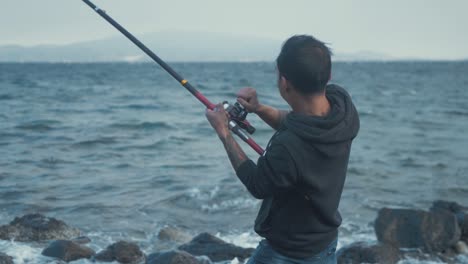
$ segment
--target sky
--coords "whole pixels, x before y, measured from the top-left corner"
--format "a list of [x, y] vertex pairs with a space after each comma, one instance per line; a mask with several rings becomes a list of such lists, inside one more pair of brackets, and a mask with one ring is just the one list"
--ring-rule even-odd
[[[134, 34], [167, 31], [221, 32], [229, 34], [245, 35], [248, 42], [248, 36], [258, 36], [279, 41], [278, 45], [289, 36], [296, 34], [310, 34], [330, 44], [335, 53], [350, 53], [362, 51], [371, 51], [399, 58], [454, 59], [468, 59], [468, 0], [345, 0], [291, 0], [287, 1], [271, 0], [238, 0], [234, 1], [218, 0], [94, 0], [95, 3]], [[0, 45], [17, 45], [30, 46], [42, 44], [65, 44], [100, 39], [120, 34], [80, 0], [0, 0]]]

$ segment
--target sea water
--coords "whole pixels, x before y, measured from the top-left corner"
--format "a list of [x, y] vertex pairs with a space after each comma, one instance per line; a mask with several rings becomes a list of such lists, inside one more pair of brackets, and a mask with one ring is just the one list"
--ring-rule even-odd
[[[255, 247], [260, 239], [253, 231], [253, 224], [260, 202], [250, 195], [236, 177], [223, 148], [204, 116], [204, 107], [157, 65], [148, 63], [106, 63], [84, 64], [62, 63], [0, 63], [0, 224], [8, 224], [14, 217], [29, 213], [40, 213], [60, 219], [79, 229], [92, 240], [90, 246], [97, 251], [121, 239], [135, 242], [148, 254], [166, 249], [156, 235], [166, 225], [181, 227], [193, 235], [203, 232], [209, 232], [243, 247]], [[468, 205], [468, 62], [339, 62], [334, 64], [332, 82], [343, 86], [352, 96], [361, 117], [361, 130], [353, 144], [346, 183], [340, 206], [343, 222], [340, 231], [340, 247], [356, 241], [376, 241], [372, 224], [381, 207], [428, 209], [434, 200], [445, 199]], [[289, 108], [277, 92], [275, 63], [176, 63], [172, 66], [213, 102], [235, 101], [236, 91], [243, 87], [255, 87], [262, 103], [285, 109]], [[51, 259], [40, 256], [43, 245], [0, 240], [0, 250], [14, 257], [16, 263], [52, 263]], [[248, 118], [257, 129], [254, 139], [264, 147], [275, 132], [253, 114]], [[256, 160], [259, 156], [242, 143], [250, 159]], [[401, 263], [413, 263], [418, 261], [406, 260]], [[73, 263], [89, 263], [86, 259]]]

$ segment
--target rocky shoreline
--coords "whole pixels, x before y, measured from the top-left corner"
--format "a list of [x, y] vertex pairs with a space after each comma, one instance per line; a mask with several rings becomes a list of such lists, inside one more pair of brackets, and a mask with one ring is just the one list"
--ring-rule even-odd
[[[61, 220], [50, 218], [40, 214], [29, 214], [24, 216], [16, 218], [7, 225], [0, 226], [0, 239], [27, 242], [37, 242], [44, 243], [45, 247], [42, 251], [42, 255], [54, 258], [56, 263], [64, 263], [80, 259], [88, 259], [92, 261], [125, 263], [134, 264], [183, 264], [207, 264], [215, 262], [230, 261], [236, 258], [242, 262], [250, 257], [254, 248], [243, 248], [226, 242], [208, 233], [202, 233], [192, 238], [189, 234], [175, 227], [166, 227], [160, 230], [158, 237], [160, 241], [169, 241], [180, 245], [168, 251], [157, 252], [147, 255], [141, 250], [137, 244], [129, 241], [119, 241], [98, 252], [87, 246], [91, 241], [88, 237], [84, 236], [80, 230], [69, 226]], [[460, 263], [459, 255], [468, 253], [468, 208], [454, 202], [436, 201], [429, 211], [406, 209], [394, 209], [384, 208], [380, 210], [373, 226], [379, 243], [357, 242], [342, 248], [338, 252], [338, 262], [343, 264], [366, 263], [396, 263], [403, 259], [411, 259], [436, 261], [448, 263]], [[13, 258], [0, 251], [0, 264], [14, 264]]]
[[455, 202], [441, 201], [435, 201], [429, 211], [409, 209], [396, 209], [384, 208], [379, 211], [377, 218], [374, 223], [374, 229], [379, 243], [371, 244], [364, 242], [356, 242], [339, 250], [338, 256], [340, 264], [368, 263], [396, 263], [401, 260], [410, 258], [422, 261], [431, 261], [449, 263], [461, 263], [459, 256], [468, 254], [468, 207], [461, 206]]
[[[79, 229], [68, 226], [65, 222], [39, 214], [29, 214], [16, 218], [7, 225], [0, 226], [0, 239], [36, 243], [43, 243], [47, 245], [42, 251], [42, 255], [56, 259], [56, 263], [64, 263], [82, 259], [88, 259], [92, 261], [125, 263], [130, 264], [180, 264], [184, 263], [191, 264], [208, 264], [223, 261], [230, 261], [236, 258], [242, 262], [252, 254], [254, 248], [243, 248], [226, 242], [208, 233], [202, 233], [194, 237], [175, 227], [166, 227], [160, 230], [158, 237], [161, 241], [168, 241], [182, 244], [173, 250], [153, 253], [148, 255], [144, 254], [137, 244], [129, 241], [119, 241], [110, 245], [106, 249], [96, 252], [85, 244], [92, 242], [89, 238], [83, 235]], [[0, 264], [14, 264], [12, 257], [0, 252]]]

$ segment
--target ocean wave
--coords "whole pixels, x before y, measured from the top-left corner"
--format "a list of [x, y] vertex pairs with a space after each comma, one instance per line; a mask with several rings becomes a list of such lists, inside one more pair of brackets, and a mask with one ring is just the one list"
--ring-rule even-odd
[[151, 122], [131, 123], [116, 123], [109, 125], [109, 127], [118, 129], [135, 130], [145, 130], [166, 129], [171, 129], [175, 128], [171, 125], [165, 122], [160, 121], [158, 122]]
[[53, 130], [55, 125], [57, 125], [61, 124], [61, 122], [54, 120], [36, 120], [34, 121], [28, 122], [15, 126], [16, 129], [25, 130], [35, 131], [40, 132], [45, 132], [51, 130]]
[[11, 95], [7, 94], [0, 94], [0, 101], [5, 100], [11, 100], [16, 98]]
[[11, 83], [22, 88], [41, 88], [42, 86], [37, 82], [29, 79], [25, 77], [19, 77], [12, 80], [11, 79]]
[[52, 258], [45, 257], [41, 255], [42, 248], [36, 248], [32, 246], [25, 243], [21, 243], [12, 241], [0, 241], [0, 251], [12, 257], [15, 264], [28, 264], [32, 263], [41, 264], [47, 264], [54, 263]]
[[192, 198], [194, 198], [201, 201], [211, 200], [212, 199], [219, 193], [220, 189], [220, 187], [219, 186], [215, 186], [215, 187], [209, 190], [205, 190], [203, 191], [198, 188], [193, 188], [188, 191], [188, 195]]
[[41, 159], [42, 164], [43, 163], [50, 164], [72, 164], [75, 162], [53, 157], [49, 157], [47, 158]]
[[157, 150], [167, 144], [167, 140], [161, 140], [154, 142], [155, 143], [140, 145], [130, 145], [120, 146], [116, 148], [114, 148], [114, 150], [119, 151], [138, 150]]
[[119, 169], [124, 169], [131, 168], [132, 166], [131, 164], [127, 163], [121, 163], [116, 165], [115, 164], [114, 168]]
[[174, 196], [164, 201], [167, 203], [180, 208], [196, 208], [206, 213], [212, 213], [229, 212], [246, 209], [253, 209], [257, 207], [259, 203], [257, 200], [245, 197], [226, 195], [226, 193], [221, 191], [219, 186], [216, 186], [211, 189], [202, 190], [198, 188], [193, 188], [186, 192]]
[[16, 133], [4, 132], [0, 132], [0, 139], [7, 139], [16, 138], [20, 138], [24, 137], [25, 134], [21, 133], [18, 133], [14, 132]]
[[219, 202], [215, 202], [204, 204], [201, 205], [201, 209], [206, 212], [211, 213], [223, 212], [227, 211], [245, 209], [251, 208], [255, 208], [259, 205], [259, 201], [253, 199], [243, 198], [236, 198], [234, 199], [224, 200]]
[[418, 168], [423, 167], [425, 166], [416, 160], [416, 159], [409, 157], [401, 160], [400, 161], [400, 165], [403, 167]]
[[37, 166], [44, 168], [53, 168], [62, 164], [74, 164], [75, 162], [62, 159], [53, 157], [47, 157], [49, 158], [44, 158], [40, 160], [40, 164]]
[[100, 138], [90, 140], [86, 140], [75, 143], [72, 146], [80, 148], [85, 148], [94, 147], [100, 145], [109, 145], [114, 144], [118, 142], [116, 138], [114, 137], [98, 137]]
[[350, 166], [347, 171], [348, 174], [361, 175], [359, 176], [364, 175], [366, 174], [364, 170], [365, 169], [360, 169], [356, 167], [352, 167]]
[[167, 164], [159, 166], [158, 168], [169, 169], [201, 169], [208, 168], [212, 167], [212, 165], [206, 164], [196, 163], [184, 164], [178, 163], [180, 164]]
[[468, 116], [468, 111], [464, 110], [460, 109], [462, 110], [452, 110], [443, 112], [447, 115], [452, 116]]
[[248, 248], [256, 248], [261, 239], [262, 238], [255, 233], [253, 232], [243, 232], [243, 233], [236, 234], [238, 233], [226, 234], [217, 233], [216, 236], [229, 243], [231, 243], [241, 247]]
[[115, 109], [124, 109], [141, 110], [158, 110], [162, 108], [164, 108], [157, 104], [128, 104], [130, 105], [114, 106], [110, 108]]

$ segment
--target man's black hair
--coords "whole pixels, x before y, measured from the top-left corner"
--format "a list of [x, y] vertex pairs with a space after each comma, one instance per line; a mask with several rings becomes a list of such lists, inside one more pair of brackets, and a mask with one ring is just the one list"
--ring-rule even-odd
[[280, 53], [277, 59], [277, 65], [280, 76], [282, 76], [288, 80], [300, 93], [308, 95], [323, 92], [330, 78], [331, 70], [331, 57], [332, 53], [328, 47], [322, 42], [312, 36], [304, 35], [295, 35], [288, 39], [283, 45]]

